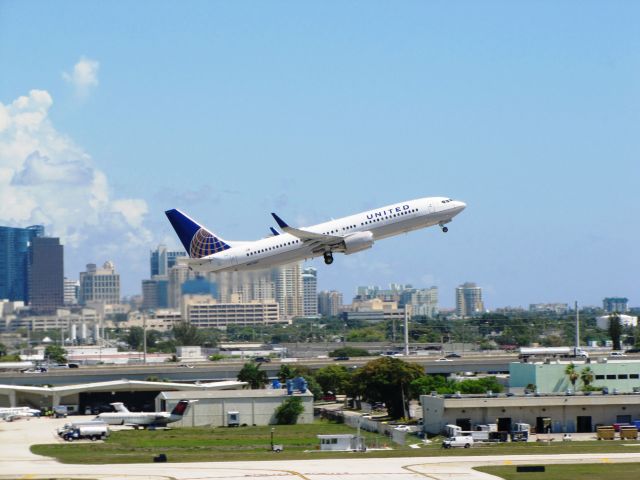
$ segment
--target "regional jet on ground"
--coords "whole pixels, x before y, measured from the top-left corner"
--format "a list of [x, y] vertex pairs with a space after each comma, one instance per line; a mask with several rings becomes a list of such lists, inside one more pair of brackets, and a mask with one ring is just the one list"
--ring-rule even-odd
[[14, 419], [26, 417], [39, 417], [42, 411], [28, 407], [4, 407], [0, 409], [0, 418], [1, 418], [7, 421], [13, 421]]
[[352, 254], [372, 247], [376, 240], [439, 224], [443, 232], [448, 232], [447, 224], [467, 206], [464, 202], [444, 197], [428, 197], [395, 204], [307, 227], [293, 228], [276, 214], [271, 214], [284, 233], [280, 233], [271, 227], [273, 235], [256, 241], [226, 241], [199, 224], [177, 209], [165, 211], [168, 218], [190, 257], [186, 262], [192, 270], [205, 273], [214, 272], [256, 270], [313, 258], [322, 255], [326, 264], [333, 263], [333, 252]]
[[186, 413], [191, 403], [195, 403], [195, 400], [180, 400], [171, 412], [131, 412], [120, 402], [113, 403], [111, 404], [117, 412], [106, 412], [98, 415], [94, 420], [100, 420], [110, 425], [126, 425], [145, 428], [148, 427], [162, 427], [174, 422], [181, 420]]

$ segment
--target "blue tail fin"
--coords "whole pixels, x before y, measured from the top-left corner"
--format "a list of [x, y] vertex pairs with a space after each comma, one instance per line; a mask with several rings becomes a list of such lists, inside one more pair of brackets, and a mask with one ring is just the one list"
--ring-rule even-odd
[[230, 245], [197, 223], [177, 209], [172, 209], [165, 212], [165, 213], [182, 243], [185, 249], [191, 258], [201, 258], [231, 248]]

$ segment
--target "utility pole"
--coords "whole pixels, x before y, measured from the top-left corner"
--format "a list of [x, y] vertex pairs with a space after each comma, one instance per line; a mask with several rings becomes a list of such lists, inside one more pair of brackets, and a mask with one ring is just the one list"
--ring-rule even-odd
[[147, 363], [147, 349], [146, 328], [146, 313], [143, 313], [143, 364], [146, 365]]
[[580, 346], [580, 331], [579, 316], [578, 303], [576, 300], [574, 304], [575, 305], [576, 317], [576, 326], [575, 330], [576, 330], [574, 355], [578, 356], [578, 350]]
[[405, 356], [409, 356], [409, 340], [408, 319], [408, 307], [405, 303], [404, 310], [404, 352]]

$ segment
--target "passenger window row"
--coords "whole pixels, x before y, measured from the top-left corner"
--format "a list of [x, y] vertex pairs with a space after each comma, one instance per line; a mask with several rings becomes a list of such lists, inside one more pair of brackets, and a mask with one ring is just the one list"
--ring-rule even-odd
[[274, 250], [287, 246], [298, 244], [300, 243], [300, 239], [288, 242], [271, 247], [269, 247], [246, 253], [246, 256], [252, 256], [261, 253], [265, 253], [265, 252]]
[[414, 213], [418, 212], [418, 209], [412, 209], [407, 211], [406, 211], [390, 215], [389, 215], [375, 219], [366, 221], [361, 223], [361, 227], [362, 226], [375, 223], [384, 220], [390, 219], [394, 217], [398, 217], [409, 214], [410, 213]]

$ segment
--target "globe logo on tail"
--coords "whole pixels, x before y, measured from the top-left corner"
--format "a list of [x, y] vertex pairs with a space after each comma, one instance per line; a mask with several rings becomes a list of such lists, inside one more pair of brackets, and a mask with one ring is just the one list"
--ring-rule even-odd
[[204, 228], [200, 228], [193, 236], [190, 245], [189, 253], [191, 258], [200, 258], [214, 254], [230, 248], [230, 246], [220, 240]]

